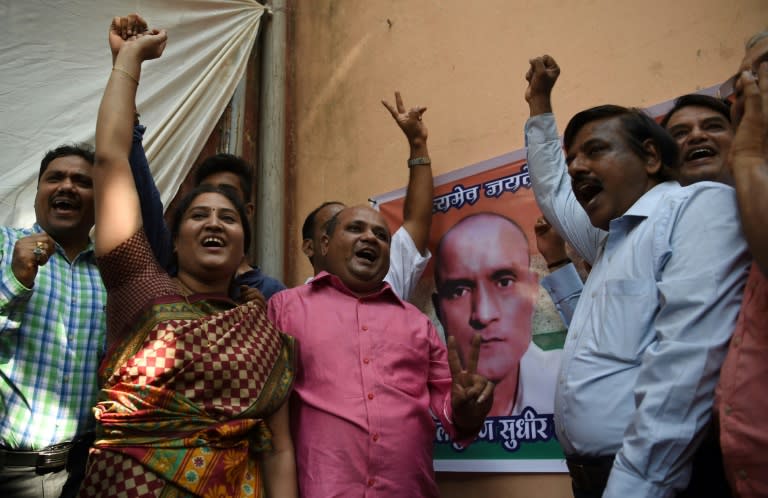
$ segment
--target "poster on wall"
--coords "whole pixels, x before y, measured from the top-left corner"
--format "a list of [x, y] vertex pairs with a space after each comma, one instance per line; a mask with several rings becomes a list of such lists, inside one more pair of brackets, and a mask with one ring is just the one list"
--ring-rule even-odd
[[[546, 269], [543, 258], [537, 253], [533, 227], [540, 213], [534, 198], [523, 151], [518, 151], [435, 178], [432, 227], [429, 246], [433, 256], [412, 301], [433, 319], [441, 333], [454, 336], [461, 356], [468, 354], [471, 337], [478, 332], [483, 338], [477, 370], [496, 384], [494, 404], [476, 441], [466, 448], [453, 444], [438, 423], [435, 440], [435, 470], [448, 471], [565, 472], [564, 458], [554, 433], [553, 408], [554, 388], [566, 331], [553, 305], [537, 282]], [[402, 223], [403, 192], [394, 192], [373, 199], [392, 229]]]
[[[525, 472], [567, 472], [561, 447], [556, 439], [553, 416], [554, 393], [566, 329], [553, 303], [538, 281], [548, 273], [543, 257], [537, 252], [534, 228], [540, 212], [534, 198], [524, 150], [520, 149], [434, 178], [433, 215], [429, 246], [433, 256], [411, 301], [432, 319], [442, 334], [455, 336], [460, 355], [466, 356], [472, 335], [479, 332], [483, 338], [477, 370], [496, 384], [494, 404], [476, 440], [466, 448], [453, 444], [438, 422], [434, 443], [434, 468], [439, 471]], [[372, 199], [393, 230], [401, 225], [405, 188]], [[646, 110], [657, 119], [668, 111], [674, 102], [668, 101]], [[699, 92], [714, 96], [716, 87]]]

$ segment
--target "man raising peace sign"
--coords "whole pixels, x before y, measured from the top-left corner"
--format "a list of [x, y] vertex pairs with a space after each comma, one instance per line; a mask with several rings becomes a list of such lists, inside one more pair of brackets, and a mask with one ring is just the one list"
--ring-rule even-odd
[[275, 294], [268, 304], [268, 315], [277, 327], [297, 338], [299, 364], [295, 381], [295, 403], [290, 407], [300, 492], [304, 498], [320, 497], [401, 496], [438, 497], [432, 466], [432, 446], [435, 428], [430, 409], [455, 441], [468, 442], [477, 434], [493, 402], [493, 384], [476, 372], [481, 338], [474, 339], [465, 370], [461, 365], [454, 341], [450, 341], [447, 352], [430, 320], [413, 306], [401, 300], [383, 280], [388, 270], [390, 234], [382, 216], [370, 207], [345, 208], [330, 220], [320, 246], [328, 268], [306, 285]]

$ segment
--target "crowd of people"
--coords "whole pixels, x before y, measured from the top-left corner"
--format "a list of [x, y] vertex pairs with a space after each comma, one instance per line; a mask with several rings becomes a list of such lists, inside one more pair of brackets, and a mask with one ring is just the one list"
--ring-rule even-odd
[[[0, 228], [0, 493], [4, 496], [263, 496], [276, 497], [439, 496], [431, 461], [436, 419], [457, 444], [471, 444], [488, 416], [518, 415], [524, 406], [555, 415], [556, 434], [566, 456], [574, 497], [768, 496], [768, 429], [762, 419], [768, 402], [759, 385], [766, 372], [768, 280], [768, 31], [752, 37], [736, 75], [723, 85], [723, 98], [682, 95], [659, 124], [640, 110], [607, 104], [578, 112], [567, 125], [561, 145], [550, 98], [561, 69], [550, 55], [530, 59], [525, 97], [531, 112], [525, 131], [532, 187], [543, 216], [536, 225], [537, 244], [551, 273], [541, 279], [569, 330], [563, 350], [544, 351], [532, 342], [531, 323], [539, 279], [532, 270], [526, 234], [515, 221], [489, 212], [465, 217], [443, 236], [435, 251], [435, 311], [448, 339], [444, 342], [430, 319], [408, 301], [432, 255], [429, 250], [433, 183], [423, 106], [407, 109], [400, 94], [383, 104], [407, 139], [409, 177], [401, 227], [392, 234], [379, 211], [328, 201], [309, 213], [302, 228], [302, 249], [316, 273], [303, 285], [290, 289], [248, 262], [253, 211], [251, 167], [239, 157], [221, 154], [206, 159], [195, 171], [195, 188], [180, 199], [168, 227], [144, 151], [135, 100], [144, 61], [162, 57], [168, 36], [136, 14], [113, 19], [108, 36], [114, 64], [98, 111], [95, 148], [63, 145], [45, 154], [40, 167], [32, 229]], [[584, 261], [589, 276], [582, 282], [565, 244]], [[467, 248], [480, 244], [486, 249], [479, 257], [466, 258]]]

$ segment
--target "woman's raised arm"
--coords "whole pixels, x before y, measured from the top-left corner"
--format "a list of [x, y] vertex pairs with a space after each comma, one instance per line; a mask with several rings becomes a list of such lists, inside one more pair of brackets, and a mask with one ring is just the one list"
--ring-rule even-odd
[[133, 235], [143, 225], [138, 196], [129, 163], [129, 157], [135, 113], [135, 98], [140, 79], [142, 62], [160, 57], [166, 45], [167, 36], [164, 30], [146, 30], [140, 25], [131, 29], [126, 29], [123, 22], [125, 18], [116, 17], [110, 27], [110, 44], [114, 46], [113, 39], [122, 39], [99, 109], [96, 130], [96, 154], [93, 174], [96, 217], [96, 232], [95, 249], [97, 256], [106, 254]]

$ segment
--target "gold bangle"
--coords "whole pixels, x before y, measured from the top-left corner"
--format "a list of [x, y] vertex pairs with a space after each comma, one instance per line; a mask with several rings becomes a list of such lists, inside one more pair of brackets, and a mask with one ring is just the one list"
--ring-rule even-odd
[[116, 71], [123, 73], [136, 83], [137, 87], [139, 84], [139, 80], [130, 73], [121, 67], [115, 66], [111, 70]]

